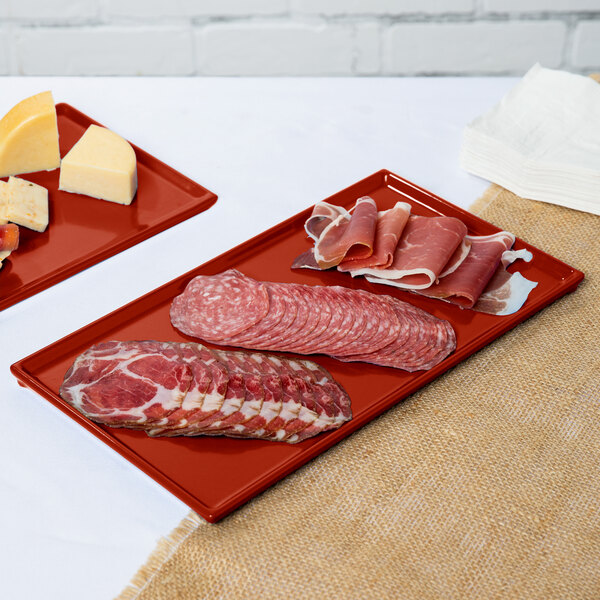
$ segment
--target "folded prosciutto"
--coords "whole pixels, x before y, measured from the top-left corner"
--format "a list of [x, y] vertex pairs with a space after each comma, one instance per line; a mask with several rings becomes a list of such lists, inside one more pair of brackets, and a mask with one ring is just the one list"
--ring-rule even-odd
[[504, 252], [511, 248], [515, 240], [514, 234], [502, 231], [498, 233], [486, 236], [468, 236], [471, 242], [470, 250], [465, 259], [457, 269], [429, 287], [428, 289], [419, 291], [423, 295], [447, 300], [466, 308], [472, 308], [490, 280], [496, 271]]
[[351, 272], [365, 268], [387, 268], [391, 266], [399, 239], [409, 219], [411, 207], [408, 203], [398, 201], [393, 208], [377, 212], [377, 220], [373, 245], [373, 252], [367, 257], [356, 256], [356, 254], [348, 253], [344, 259], [337, 267], [341, 272]]
[[370, 281], [386, 280], [386, 284], [405, 289], [420, 290], [427, 288], [434, 284], [438, 277], [460, 246], [467, 233], [467, 228], [459, 219], [444, 216], [434, 217], [428, 217], [413, 215], [409, 219], [396, 249], [392, 263], [388, 268], [363, 268], [349, 271], [353, 276], [364, 275]]
[[[377, 221], [377, 207], [373, 199], [369, 197], [363, 197], [358, 200], [351, 215], [342, 213], [328, 223], [318, 236], [313, 250], [315, 260], [321, 269], [326, 269], [338, 265], [348, 254], [357, 258], [369, 257], [373, 251], [373, 243]], [[309, 230], [315, 230], [312, 223]], [[322, 225], [325, 221], [320, 221], [317, 225]], [[314, 213], [309, 222], [315, 217]]]
[[317, 204], [305, 225], [306, 232], [315, 242], [314, 247], [297, 257], [291, 268], [305, 268], [322, 270], [336, 266], [342, 271], [349, 271], [354, 268], [379, 266], [383, 268], [391, 264], [396, 246], [409, 217], [410, 207], [409, 203], [399, 202], [391, 209], [378, 212], [373, 198], [366, 196], [359, 199], [350, 213], [341, 207], [322, 202]]
[[484, 236], [469, 235], [466, 225], [459, 219], [452, 217], [411, 215], [411, 205], [400, 201], [390, 210], [378, 211], [374, 201], [368, 196], [359, 199], [351, 211], [326, 203], [317, 204], [305, 225], [306, 232], [315, 242], [315, 246], [295, 259], [292, 268], [309, 268], [321, 270], [334, 267], [355, 277], [363, 276], [370, 282], [391, 286], [429, 297], [438, 298], [462, 307], [493, 314], [511, 314], [521, 307], [536, 284], [515, 273], [508, 272], [507, 267], [518, 258], [528, 260], [532, 257], [521, 251], [511, 252], [515, 239], [513, 234], [504, 231]]

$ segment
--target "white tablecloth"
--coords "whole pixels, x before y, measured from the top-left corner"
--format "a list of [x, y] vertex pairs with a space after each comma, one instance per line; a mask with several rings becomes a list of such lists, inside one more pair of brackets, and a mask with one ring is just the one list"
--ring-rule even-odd
[[19, 386], [8, 370], [11, 364], [379, 169], [387, 168], [466, 209], [483, 191], [488, 184], [459, 170], [458, 157], [462, 129], [470, 120], [490, 108], [517, 80], [513, 78], [409, 78], [403, 79], [271, 78], [0, 78], [0, 114], [26, 96], [51, 88], [56, 101], [69, 103], [218, 194], [220, 199], [211, 209], [0, 313], [0, 394], [3, 422], [0, 438], [0, 587], [7, 598], [109, 599], [119, 593], [162, 536], [168, 534], [189, 510], [184, 504], [41, 397]]

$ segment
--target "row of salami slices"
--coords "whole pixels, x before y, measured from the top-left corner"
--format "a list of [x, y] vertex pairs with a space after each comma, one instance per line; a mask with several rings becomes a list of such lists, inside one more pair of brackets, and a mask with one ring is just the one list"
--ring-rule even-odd
[[456, 341], [454, 330], [450, 324], [410, 304], [389, 296], [336, 286], [312, 286], [290, 283], [258, 282], [234, 269], [212, 276], [198, 276], [189, 283], [182, 294], [175, 298], [171, 307], [171, 320], [174, 326], [184, 333], [216, 344], [256, 349], [291, 352], [301, 354], [327, 354], [345, 362], [360, 361], [412, 371], [429, 369], [439, 363], [455, 349]]
[[60, 390], [61, 397], [90, 419], [105, 425], [145, 430], [150, 436], [204, 435], [254, 438], [295, 443], [327, 430], [335, 429], [351, 418], [350, 399], [344, 390], [325, 369], [313, 362], [254, 352], [213, 350], [199, 344], [150, 341], [112, 341], [94, 345], [77, 358], [67, 373]]

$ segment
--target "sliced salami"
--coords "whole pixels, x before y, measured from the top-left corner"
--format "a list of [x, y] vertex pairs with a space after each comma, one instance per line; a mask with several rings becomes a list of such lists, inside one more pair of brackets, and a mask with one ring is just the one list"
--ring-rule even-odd
[[186, 334], [204, 339], [221, 340], [236, 335], [258, 323], [267, 315], [269, 308], [269, 299], [266, 286], [234, 270], [212, 276], [197, 276], [187, 286], [181, 296], [176, 298], [171, 307], [171, 319], [174, 325]]
[[[239, 292], [238, 279], [252, 289], [266, 289], [269, 309], [260, 321], [255, 321], [256, 314], [248, 310], [248, 322], [235, 321], [240, 333], [223, 337], [224, 326], [216, 333], [205, 331], [204, 339], [222, 345], [236, 345], [246, 348], [292, 352], [300, 354], [326, 354], [345, 361], [363, 361], [411, 371], [429, 369], [442, 360], [455, 349], [455, 338], [451, 327], [448, 323], [395, 298], [337, 286], [308, 286], [296, 284], [248, 282], [255, 281], [235, 271], [229, 271], [213, 277], [219, 282], [204, 287], [209, 290], [214, 289], [219, 300], [230, 297], [226, 289], [229, 282], [235, 282], [233, 296]], [[172, 311], [178, 316], [173, 321], [174, 326], [187, 333], [200, 330], [197, 325], [203, 319], [198, 315], [203, 309], [193, 307], [197, 297], [193, 280], [190, 284], [191, 291], [183, 294], [188, 303], [184, 310], [179, 299], [174, 300]], [[210, 306], [215, 302], [204, 299]], [[241, 311], [241, 319], [247, 312]]]

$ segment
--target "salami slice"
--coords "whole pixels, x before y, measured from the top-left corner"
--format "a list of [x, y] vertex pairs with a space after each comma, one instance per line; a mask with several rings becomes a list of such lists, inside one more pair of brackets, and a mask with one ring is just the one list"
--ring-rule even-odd
[[204, 339], [221, 340], [238, 334], [253, 326], [265, 317], [269, 309], [269, 299], [266, 286], [232, 269], [221, 274], [210, 276], [200, 275], [193, 279], [185, 289], [181, 297], [176, 298], [171, 307], [171, 319], [173, 324], [186, 334]]

